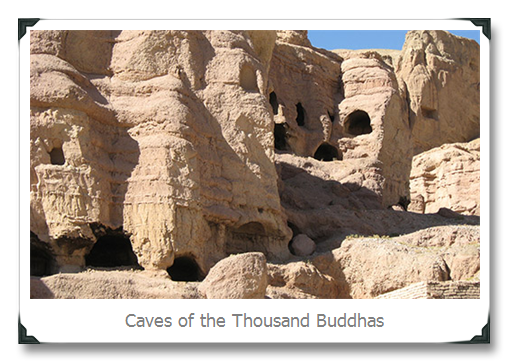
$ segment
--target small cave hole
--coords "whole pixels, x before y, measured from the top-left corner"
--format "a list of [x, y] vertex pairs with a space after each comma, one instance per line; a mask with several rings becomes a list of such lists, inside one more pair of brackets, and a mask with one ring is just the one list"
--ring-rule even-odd
[[275, 149], [282, 151], [286, 150], [287, 148], [287, 133], [285, 124], [275, 124], [274, 129]]
[[121, 235], [106, 235], [99, 238], [85, 259], [87, 266], [96, 267], [105, 267], [109, 268], [111, 267], [132, 266], [137, 268], [141, 268], [138, 264], [137, 258], [133, 251], [131, 243], [128, 237]]
[[203, 281], [203, 276], [199, 267], [194, 258], [187, 256], [183, 256], [181, 257], [175, 258], [173, 265], [166, 270], [173, 281]]
[[314, 157], [316, 160], [329, 162], [332, 161], [338, 160], [342, 160], [341, 155], [340, 155], [338, 150], [333, 146], [329, 144], [325, 143], [322, 143], [316, 151], [314, 155]]
[[65, 159], [62, 147], [56, 147], [52, 149], [49, 154], [50, 156], [50, 160], [52, 165], [64, 165], [65, 163]]
[[278, 114], [279, 105], [278, 102], [275, 92], [271, 92], [269, 96], [269, 101], [273, 111], [273, 114], [276, 115]]
[[372, 132], [371, 121], [369, 116], [367, 112], [360, 110], [356, 110], [347, 116], [344, 122], [344, 130], [349, 134], [357, 136], [365, 134], [369, 134]]
[[438, 112], [437, 110], [424, 107], [421, 107], [421, 109], [422, 115], [426, 118], [434, 119], [437, 120], [438, 118]]
[[297, 114], [296, 121], [299, 127], [300, 126], [304, 126], [305, 124], [305, 111], [301, 103], [299, 102], [296, 106]]

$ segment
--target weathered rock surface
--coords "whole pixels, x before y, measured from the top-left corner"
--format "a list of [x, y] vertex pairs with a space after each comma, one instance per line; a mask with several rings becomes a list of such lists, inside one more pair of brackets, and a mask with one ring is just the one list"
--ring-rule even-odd
[[436, 213], [442, 208], [448, 208], [455, 212], [468, 215], [480, 215], [480, 139], [476, 139], [468, 143], [462, 143], [446, 144], [417, 155], [413, 159], [413, 165], [410, 180], [411, 202], [410, 211], [421, 213]]
[[345, 239], [340, 247], [324, 253], [314, 255], [307, 264], [301, 262], [270, 266], [270, 296], [277, 298], [281, 296], [289, 298], [299, 298], [305, 296], [324, 298], [374, 298], [384, 293], [402, 288], [414, 283], [424, 281], [458, 281], [478, 278], [480, 267], [480, 239], [478, 226], [445, 226], [425, 229], [417, 232], [393, 238], [376, 236], [370, 237], [357, 237]]
[[298, 262], [293, 262], [282, 265], [269, 264], [268, 269], [269, 278], [268, 295], [271, 299], [288, 298], [331, 298], [339, 295], [339, 288], [338, 284], [331, 276], [321, 273], [312, 263]]
[[[32, 31], [31, 36], [31, 126], [30, 156], [31, 270], [38, 276], [83, 271], [87, 265], [94, 268], [127, 266], [145, 268], [146, 272], [104, 271], [49, 276], [33, 280], [33, 292], [37, 297], [76, 298], [198, 298], [197, 281], [206, 276], [199, 291], [209, 298], [363, 298], [369, 298], [422, 281], [470, 280], [479, 273], [479, 237], [458, 225], [479, 223], [480, 147], [479, 138], [479, 45], [443, 31], [410, 31], [402, 51], [369, 50], [332, 52], [312, 47], [305, 31]], [[303, 249], [297, 245], [301, 234], [310, 239]], [[102, 289], [91, 290], [93, 284], [102, 284]]]
[[415, 155], [445, 143], [466, 142], [478, 137], [480, 133], [480, 56], [479, 45], [473, 40], [462, 38], [444, 31], [409, 31], [406, 36], [406, 40], [399, 60], [395, 67], [397, 75], [405, 85], [407, 92], [410, 111], [410, 124], [412, 129], [413, 149]]
[[201, 294], [209, 299], [261, 299], [265, 297], [268, 280], [266, 259], [263, 253], [254, 252], [230, 256], [220, 261], [215, 265], [211, 269], [205, 280], [201, 282], [198, 289]]
[[156, 275], [142, 271], [130, 271], [108, 270], [98, 271], [89, 270], [78, 273], [63, 273], [31, 280], [31, 298], [82, 299], [196, 299], [200, 298], [197, 288], [198, 283], [172, 282], [168, 276]]
[[122, 229], [130, 239], [139, 263], [146, 268], [167, 269], [178, 256], [193, 256], [202, 270], [207, 271], [215, 262], [229, 254], [258, 250], [273, 258], [284, 258], [290, 255], [287, 246], [290, 236], [279, 201], [276, 172], [273, 161], [272, 119], [265, 96], [261, 91], [266, 89], [269, 60], [276, 36], [274, 32], [233, 32], [163, 31], [45, 32], [33, 32], [31, 64], [31, 228], [40, 240], [50, 244], [59, 266], [85, 266], [84, 259], [99, 238], [92, 224], [103, 225], [105, 230]]
[[276, 264], [270, 263], [266, 265], [264, 256], [259, 253], [235, 255], [220, 261], [211, 271], [204, 282], [173, 282], [164, 272], [103, 270], [69, 274], [58, 274], [31, 280], [31, 298], [232, 298], [270, 298], [274, 299], [329, 298], [374, 298], [386, 293], [395, 291], [395, 298], [401, 298], [398, 290], [419, 282], [449, 282], [462, 284], [467, 281], [478, 281], [480, 270], [480, 238], [478, 226], [450, 225], [427, 228], [393, 238], [377, 236], [368, 237], [352, 236], [344, 240], [340, 247], [321, 253], [316, 253], [305, 261], [298, 261]]

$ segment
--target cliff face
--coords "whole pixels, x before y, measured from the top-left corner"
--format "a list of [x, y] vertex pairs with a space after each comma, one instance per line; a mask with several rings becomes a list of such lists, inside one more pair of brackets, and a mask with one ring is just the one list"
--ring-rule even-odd
[[289, 233], [279, 202], [273, 147], [273, 122], [264, 91], [267, 87], [268, 62], [276, 37], [275, 32], [71, 32], [37, 32], [32, 39], [31, 72], [31, 125], [32, 231], [55, 250], [59, 265], [84, 265], [83, 258], [101, 235], [119, 229], [130, 239], [141, 266], [167, 269], [179, 255], [194, 258], [204, 272], [219, 259], [231, 253], [259, 250], [274, 258], [287, 257]]
[[480, 51], [470, 42], [443, 32], [409, 32], [403, 51], [390, 55], [375, 51], [329, 52], [312, 47], [302, 31], [35, 31], [31, 33], [31, 230], [34, 249], [51, 257], [51, 267], [39, 267], [45, 271], [77, 271], [89, 264], [95, 247], [128, 244], [134, 253], [120, 260], [147, 268], [165, 270], [181, 263], [196, 265], [198, 275], [203, 277], [215, 263], [230, 254], [262, 251], [271, 262], [282, 262], [292, 257], [287, 244], [299, 232], [320, 240], [345, 232], [364, 233], [385, 228], [377, 223], [366, 222], [364, 215], [399, 203], [405, 207], [412, 196], [409, 186], [413, 155], [446, 142], [463, 142], [479, 135], [479, 90], [477, 81]]
[[465, 39], [443, 31], [414, 31], [407, 34], [401, 56], [396, 66], [396, 73], [404, 82], [408, 95], [414, 154], [423, 152], [446, 143], [467, 142], [479, 137], [480, 131], [480, 56], [479, 45], [473, 40]]

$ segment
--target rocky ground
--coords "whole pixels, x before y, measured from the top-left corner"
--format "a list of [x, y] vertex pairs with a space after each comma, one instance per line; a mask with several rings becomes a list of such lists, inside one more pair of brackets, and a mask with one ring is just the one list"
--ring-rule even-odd
[[[476, 218], [460, 218], [452, 224], [421, 229], [414, 232], [391, 237], [378, 235], [368, 236], [349, 235], [335, 242], [340, 246], [331, 250], [321, 251], [326, 248], [319, 243], [317, 251], [309, 256], [285, 263], [268, 263], [262, 253], [251, 253], [234, 255], [219, 262], [202, 282], [186, 282], [172, 281], [169, 275], [162, 271], [146, 271], [130, 269], [91, 269], [78, 273], [62, 273], [45, 277], [31, 279], [31, 298], [122, 299], [219, 298], [374, 298], [382, 294], [400, 289], [417, 282], [428, 281], [479, 281], [480, 263], [480, 236]], [[440, 221], [443, 217], [430, 215], [428, 224], [433, 220]]]

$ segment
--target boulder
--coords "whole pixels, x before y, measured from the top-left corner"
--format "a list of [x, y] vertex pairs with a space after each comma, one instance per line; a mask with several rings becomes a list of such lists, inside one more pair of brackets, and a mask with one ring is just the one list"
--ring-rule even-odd
[[308, 256], [314, 253], [316, 246], [315, 242], [305, 234], [299, 234], [293, 238], [290, 244], [290, 248], [294, 255], [299, 256]]
[[254, 252], [236, 255], [233, 255], [222, 260], [212, 267], [205, 279], [201, 283], [199, 287], [199, 292], [208, 299], [264, 299], [268, 283], [266, 258], [261, 252]]

